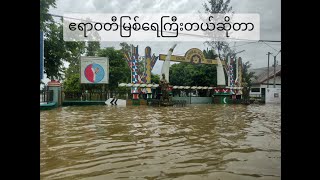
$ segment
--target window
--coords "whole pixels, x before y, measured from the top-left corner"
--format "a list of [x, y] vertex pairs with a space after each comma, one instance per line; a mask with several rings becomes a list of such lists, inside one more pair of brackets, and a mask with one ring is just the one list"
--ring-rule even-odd
[[278, 98], [279, 97], [279, 93], [274, 93], [274, 98]]
[[253, 88], [252, 87], [251, 92], [260, 92], [260, 88]]

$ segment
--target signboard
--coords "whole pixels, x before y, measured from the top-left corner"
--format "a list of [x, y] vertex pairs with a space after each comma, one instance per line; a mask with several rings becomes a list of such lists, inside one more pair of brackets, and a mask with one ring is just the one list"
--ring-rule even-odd
[[81, 73], [80, 77], [82, 85], [83, 84], [108, 84], [109, 82], [109, 59], [105, 57], [81, 57], [81, 68], [80, 73]]
[[201, 50], [196, 48], [191, 48], [193, 49], [188, 50], [185, 55], [185, 59], [189, 61], [194, 64], [207, 63], [207, 60], [206, 60], [204, 55]]
[[44, 44], [43, 33], [44, 32], [40, 31], [40, 80], [44, 79], [43, 78], [44, 64]]
[[[170, 61], [177, 62], [184, 62], [196, 64], [213, 64], [218, 65], [218, 63], [217, 59], [206, 59], [203, 53], [200, 49], [196, 48], [191, 48], [193, 49], [189, 49], [186, 53], [185, 56], [181, 56], [171, 55]], [[163, 60], [164, 61], [166, 59], [167, 55], [163, 54], [159, 54], [159, 60]], [[221, 62], [223, 66], [225, 65], [225, 61], [221, 61]]]

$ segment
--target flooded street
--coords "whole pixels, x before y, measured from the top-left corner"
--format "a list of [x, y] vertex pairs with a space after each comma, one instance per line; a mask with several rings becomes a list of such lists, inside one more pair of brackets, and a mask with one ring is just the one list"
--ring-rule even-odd
[[281, 174], [281, 155], [280, 151], [281, 129], [281, 105], [211, 105], [189, 105], [185, 107], [163, 107], [131, 106], [123, 107], [95, 106], [65, 107], [40, 112], [40, 179], [80, 179], [95, 180], [118, 179], [188, 179], [228, 180], [275, 179], [280, 180]]

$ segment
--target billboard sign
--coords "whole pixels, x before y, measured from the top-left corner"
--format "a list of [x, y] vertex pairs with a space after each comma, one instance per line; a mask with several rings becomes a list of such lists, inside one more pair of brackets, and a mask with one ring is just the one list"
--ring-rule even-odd
[[106, 57], [81, 57], [81, 69], [80, 73], [81, 73], [80, 77], [82, 85], [83, 84], [108, 84], [109, 82], [109, 59]]

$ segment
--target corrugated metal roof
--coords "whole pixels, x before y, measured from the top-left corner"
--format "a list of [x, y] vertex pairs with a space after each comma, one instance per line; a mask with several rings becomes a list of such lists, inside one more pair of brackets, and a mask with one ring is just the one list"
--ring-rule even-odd
[[[268, 67], [264, 67], [262, 68], [251, 69], [247, 70], [250, 72], [254, 72], [254, 74], [255, 78], [251, 78], [252, 84], [260, 84], [267, 80], [268, 78]], [[272, 79], [273, 79], [274, 71], [274, 67], [269, 67], [269, 82], [271, 78]], [[281, 65], [277, 65], [276, 68], [276, 74], [281, 73]]]

